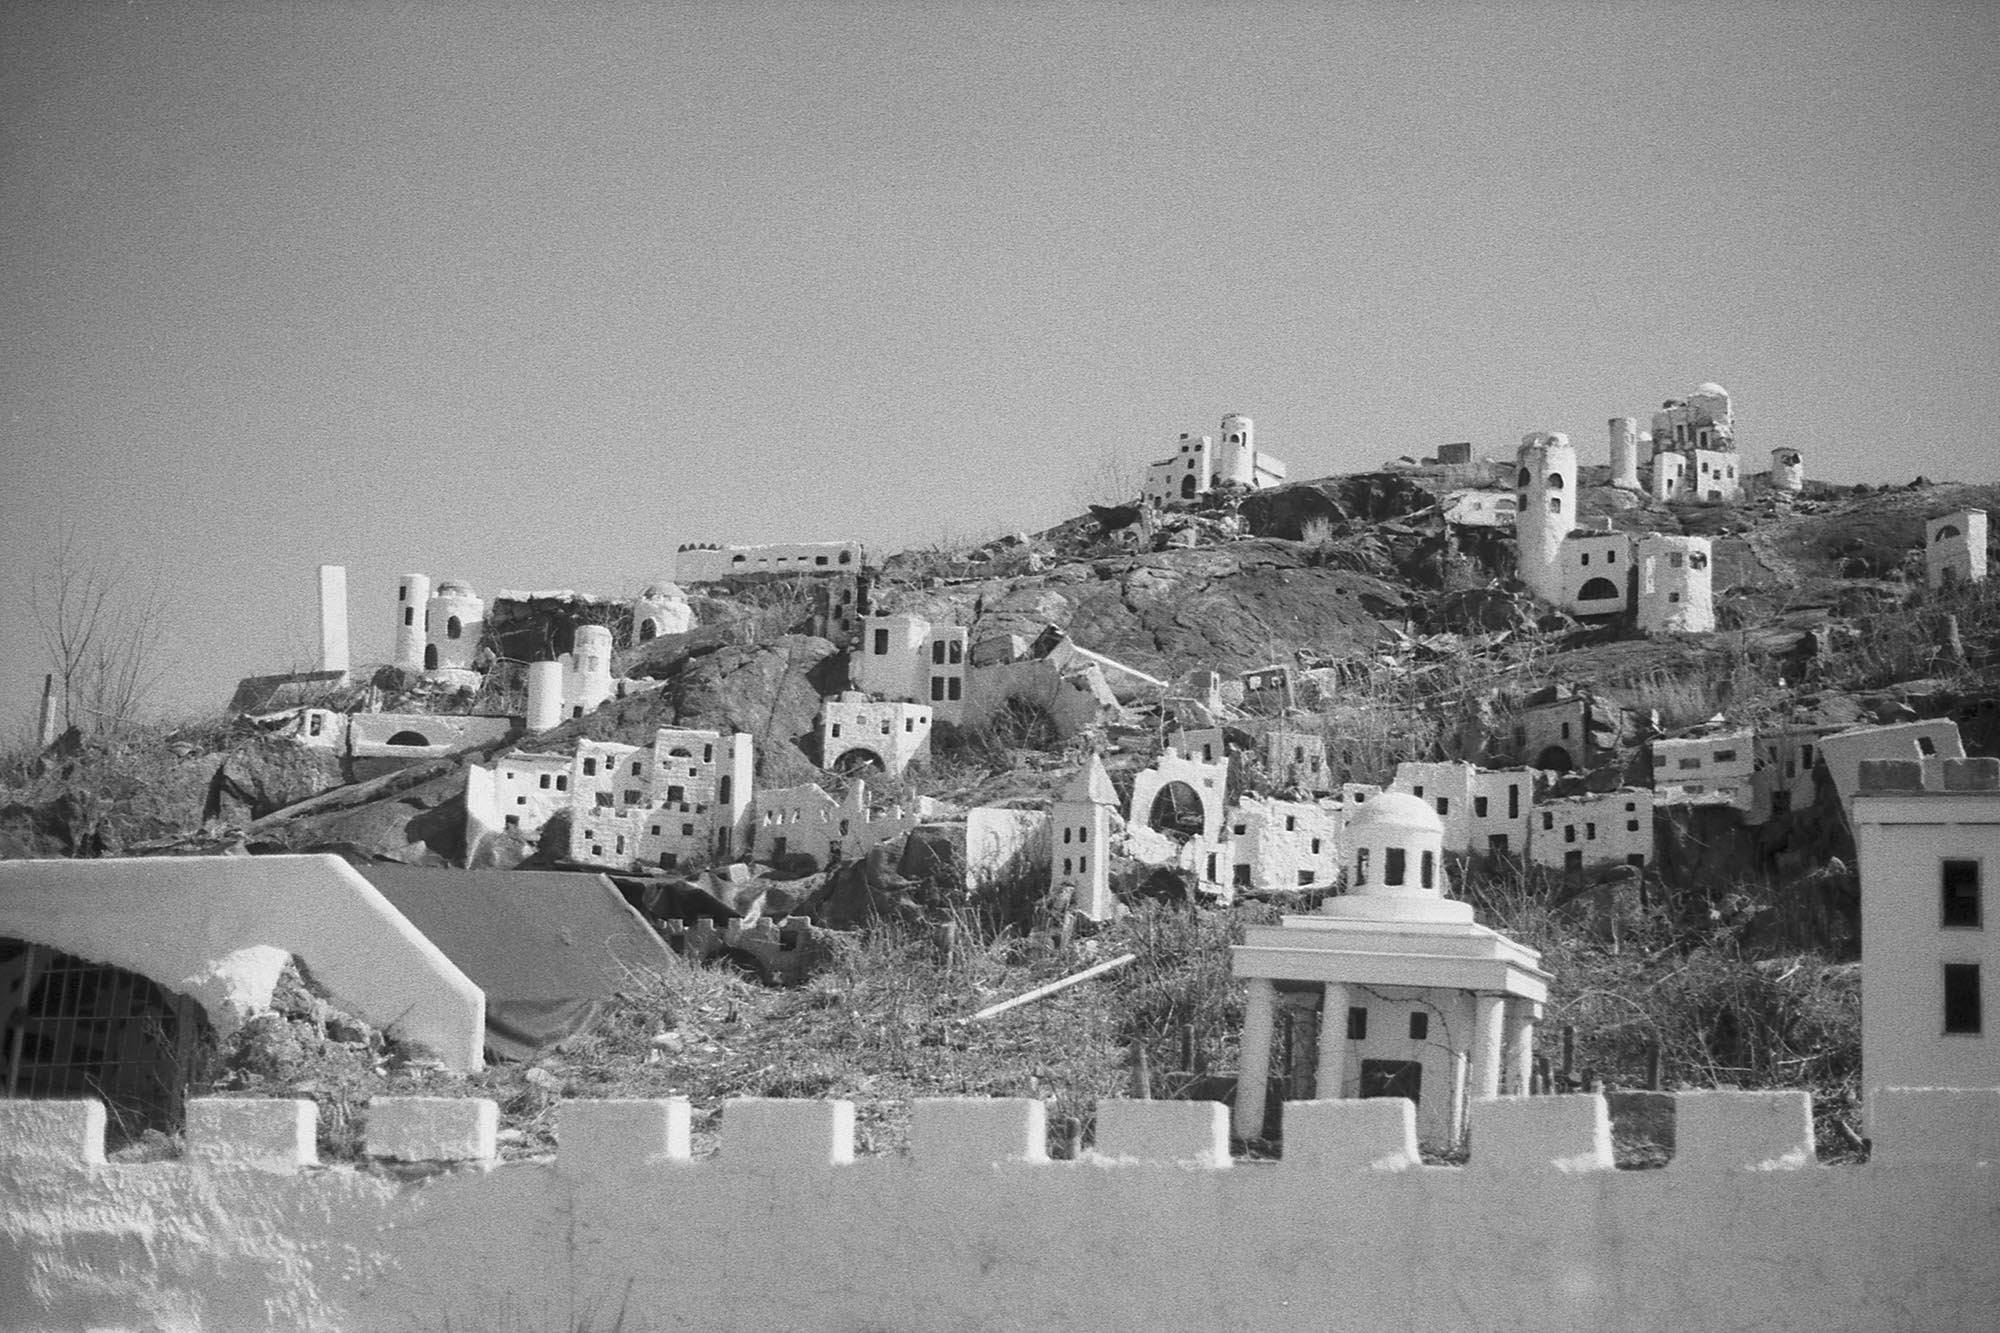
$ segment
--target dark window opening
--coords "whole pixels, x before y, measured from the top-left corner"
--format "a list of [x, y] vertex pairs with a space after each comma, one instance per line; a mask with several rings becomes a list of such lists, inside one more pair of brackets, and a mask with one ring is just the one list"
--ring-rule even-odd
[[1403, 1097], [1414, 1103], [1420, 1102], [1422, 1066], [1416, 1061], [1363, 1060], [1360, 1067], [1359, 1094], [1361, 1098], [1392, 1097]]
[[1978, 964], [1948, 964], [1943, 965], [1944, 1001], [1944, 1033], [1977, 1035], [1982, 1032], [1980, 969]]
[[1397, 847], [1385, 848], [1384, 863], [1384, 884], [1392, 886], [1400, 886], [1405, 882], [1407, 870], [1406, 866], [1407, 854], [1405, 849]]
[[1347, 1018], [1347, 1040], [1365, 1040], [1367, 1036], [1368, 1010], [1364, 1007], [1355, 1006], [1348, 1009]]
[[1409, 1020], [1409, 1037], [1413, 1040], [1426, 1040], [1428, 1035], [1428, 1013], [1420, 1011], [1411, 1013]]
[[1942, 927], [1980, 928], [1981, 924], [1981, 906], [1980, 863], [1975, 860], [1946, 859], [1941, 865]]

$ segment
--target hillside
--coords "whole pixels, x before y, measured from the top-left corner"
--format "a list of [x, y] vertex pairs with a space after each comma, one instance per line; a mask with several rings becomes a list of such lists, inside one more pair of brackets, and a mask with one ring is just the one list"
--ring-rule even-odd
[[[1931, 595], [1922, 590], [1923, 520], [1960, 507], [2000, 507], [2000, 485], [1809, 486], [1804, 495], [1713, 506], [1660, 505], [1604, 485], [1604, 469], [1583, 470], [1579, 524], [1711, 539], [1717, 631], [1638, 638], [1623, 619], [1579, 620], [1534, 601], [1515, 578], [1515, 545], [1504, 531], [1445, 522], [1444, 507], [1470, 480], [1462, 469], [1433, 468], [1329, 478], [1214, 500], [1122, 527], [1088, 516], [974, 548], [891, 555], [872, 584], [873, 607], [967, 627], [972, 644], [1059, 629], [1078, 646], [1170, 683], [1168, 695], [1194, 695], [1194, 674], [1286, 665], [1319, 691], [1288, 723], [1322, 733], [1339, 781], [1386, 783], [1400, 760], [1487, 759], [1536, 691], [1580, 686], [1620, 715], [1597, 773], [1564, 778], [1575, 791], [1632, 769], [1645, 736], [1675, 736], [1720, 714], [1734, 724], [1957, 719], [1971, 754], [2000, 754], [2000, 616], [1983, 588]], [[1125, 1081], [1135, 1053], [1183, 1093], [1232, 1068], [1240, 1010], [1222, 944], [1272, 907], [1247, 900], [1225, 910], [1147, 907], [1093, 938], [1023, 884], [980, 898], [948, 870], [922, 871], [906, 850], [892, 872], [763, 868], [705, 892], [753, 915], [799, 906], [837, 927], [894, 921], [839, 944], [806, 992], [776, 991], [700, 968], [636, 988], [627, 1012], [574, 1050], [454, 1086], [503, 1096], [526, 1148], [544, 1141], [552, 1096], [661, 1091], [854, 1095], [883, 1147], [897, 1142], [895, 1099], [919, 1093], [1040, 1089], [1077, 1113]], [[1644, 874], [1581, 877], [1464, 867], [1460, 884], [1493, 924], [1544, 950], [1559, 981], [1548, 1028], [1575, 1027], [1582, 1066], [1629, 1086], [1664, 1059], [1670, 1083], [1810, 1081], [1834, 1117], [1857, 1095], [1854, 887], [1838, 812], [1799, 809], [1752, 830], [1696, 809], [1664, 823], [1659, 858]], [[467, 840], [466, 771], [517, 747], [498, 740], [359, 782], [284, 736], [245, 720], [66, 743], [52, 754], [16, 756], [0, 804], [0, 853], [9, 857], [322, 850], [433, 865], [494, 864]], [[851, 676], [846, 646], [817, 636], [806, 584], [765, 580], [705, 590], [691, 631], [618, 647], [616, 672], [648, 687], [532, 738], [534, 753], [568, 755], [584, 739], [645, 746], [661, 726], [748, 733], [760, 789], [844, 781], [816, 767], [815, 715]], [[1108, 729], [1065, 743], [1031, 710], [934, 737], [932, 762], [870, 793], [944, 807], [1046, 803], [1094, 747], [1123, 796], [1178, 722], [1175, 706], [1135, 699]], [[1142, 961], [1130, 974], [981, 1029], [956, 1023], [974, 1007], [1129, 947]], [[391, 667], [327, 705], [466, 708], [519, 698], [495, 673], [479, 697], [446, 703]], [[1273, 789], [1251, 756], [1253, 738], [1273, 720], [1236, 693], [1231, 788]], [[225, 1082], [273, 1089], [325, 1074], [312, 1059], [270, 1061], [237, 1052]], [[354, 1073], [352, 1088], [452, 1084], [434, 1071]], [[1136, 864], [1114, 880], [1129, 901], [1164, 885]], [[930, 930], [945, 924], [958, 943], [940, 954]], [[520, 864], [560, 863], [547, 849]]]

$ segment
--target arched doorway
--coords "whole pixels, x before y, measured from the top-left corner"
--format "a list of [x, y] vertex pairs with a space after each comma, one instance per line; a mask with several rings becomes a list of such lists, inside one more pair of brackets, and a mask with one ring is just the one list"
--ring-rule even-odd
[[640, 621], [639, 632], [639, 642], [648, 642], [655, 638], [658, 633], [657, 623], [650, 619]]
[[1197, 491], [1196, 478], [1191, 474], [1183, 476], [1180, 489], [1181, 498], [1190, 499], [1195, 498]]
[[1583, 584], [1579, 590], [1577, 596], [1579, 602], [1604, 601], [1614, 601], [1620, 599], [1621, 593], [1616, 584], [1608, 578], [1598, 576], [1590, 579]]
[[1538, 769], [1562, 772], [1571, 771], [1574, 766], [1571, 754], [1565, 747], [1558, 745], [1551, 745], [1544, 748], [1531, 766]]
[[407, 747], [429, 747], [431, 743], [425, 735], [414, 730], [405, 729], [392, 734], [385, 743], [390, 746]]
[[834, 761], [832, 767], [834, 771], [845, 776], [865, 776], [886, 772], [886, 766], [879, 754], [864, 748], [854, 748], [843, 752]]
[[1161, 787], [1153, 800], [1147, 819], [1148, 826], [1180, 842], [1201, 836], [1206, 830], [1206, 810], [1200, 797], [1188, 783], [1173, 781]]
[[434, 670], [438, 668], [439, 659], [438, 646], [434, 643], [426, 645], [424, 656], [424, 666], [426, 670]]

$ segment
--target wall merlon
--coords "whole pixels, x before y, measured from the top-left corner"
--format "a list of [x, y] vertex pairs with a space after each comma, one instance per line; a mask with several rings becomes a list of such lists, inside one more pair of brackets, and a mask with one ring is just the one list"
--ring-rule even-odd
[[1046, 1104], [1029, 1098], [933, 1098], [916, 1100], [912, 1106], [910, 1141], [912, 1155], [919, 1167], [976, 1168], [1003, 1162], [1046, 1162]]
[[628, 1171], [669, 1162], [686, 1164], [691, 1154], [691, 1105], [685, 1096], [660, 1099], [616, 1099], [567, 1101], [559, 1108], [557, 1124], [557, 1165], [565, 1174], [616, 1180]]
[[97, 1100], [80, 1101], [0, 1100], [0, 1160], [46, 1163], [52, 1165], [100, 1165], [105, 1162], [104, 1141], [107, 1115], [103, 1104]]
[[1858, 783], [1860, 791], [1867, 793], [1881, 793], [1905, 791], [1920, 791], [1924, 790], [1922, 762], [1914, 760], [1865, 759], [1860, 761]]
[[721, 1160], [732, 1166], [767, 1171], [846, 1165], [854, 1161], [854, 1104], [847, 1100], [800, 1100], [769, 1098], [735, 1098], [723, 1104]]
[[1288, 1172], [1320, 1174], [1406, 1170], [1421, 1165], [1413, 1103], [1400, 1097], [1289, 1102], [1284, 1107], [1284, 1142], [1281, 1166]]
[[367, 1107], [364, 1151], [367, 1156], [405, 1161], [466, 1162], [489, 1162], [497, 1153], [498, 1107], [492, 1100], [442, 1097], [375, 1097]]
[[1108, 1099], [1098, 1102], [1095, 1150], [1099, 1159], [1167, 1163], [1206, 1168], [1220, 1168], [1230, 1166], [1228, 1108], [1220, 1102]]
[[1946, 758], [1942, 764], [1943, 788], [1949, 791], [2000, 791], [2000, 758], [1984, 757], [1974, 757], [1961, 759]]
[[1611, 1170], [1614, 1166], [1609, 1116], [1603, 1097], [1593, 1094], [1492, 1098], [1476, 1101], [1471, 1116], [1472, 1152], [1468, 1165], [1484, 1170], [1583, 1172]]
[[1692, 1172], [1788, 1170], [1816, 1165], [1811, 1095], [1803, 1091], [1739, 1092], [1681, 1092], [1675, 1099], [1676, 1147], [1669, 1171]]
[[243, 1167], [282, 1174], [316, 1164], [317, 1103], [307, 1099], [232, 1098], [210, 1097], [189, 1099], [186, 1109], [186, 1157], [214, 1166]]

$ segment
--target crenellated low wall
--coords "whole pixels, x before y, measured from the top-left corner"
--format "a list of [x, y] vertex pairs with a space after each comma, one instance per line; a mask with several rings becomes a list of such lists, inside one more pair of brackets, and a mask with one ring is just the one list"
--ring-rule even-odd
[[1805, 1093], [1691, 1093], [1678, 1096], [1676, 1157], [1663, 1171], [1613, 1171], [1604, 1101], [1592, 1095], [1479, 1102], [1468, 1166], [1418, 1166], [1409, 1102], [1381, 1100], [1288, 1105], [1283, 1162], [1230, 1162], [1224, 1108], [1212, 1103], [1109, 1101], [1098, 1106], [1096, 1150], [1075, 1163], [1044, 1159], [1044, 1106], [1028, 1100], [923, 1101], [914, 1106], [909, 1154], [855, 1160], [851, 1103], [747, 1100], [725, 1105], [720, 1152], [691, 1162], [685, 1100], [572, 1102], [561, 1107], [554, 1159], [494, 1165], [495, 1107], [466, 1099], [378, 1099], [367, 1113], [368, 1168], [316, 1166], [311, 1102], [213, 1099], [191, 1102], [184, 1160], [127, 1166], [103, 1162], [103, 1109], [94, 1102], [0, 1102], [0, 1326], [9, 1329], [1172, 1329], [1990, 1329], [2000, 1305], [2000, 1090], [1880, 1092], [1874, 1158], [1863, 1166], [1816, 1166]]

